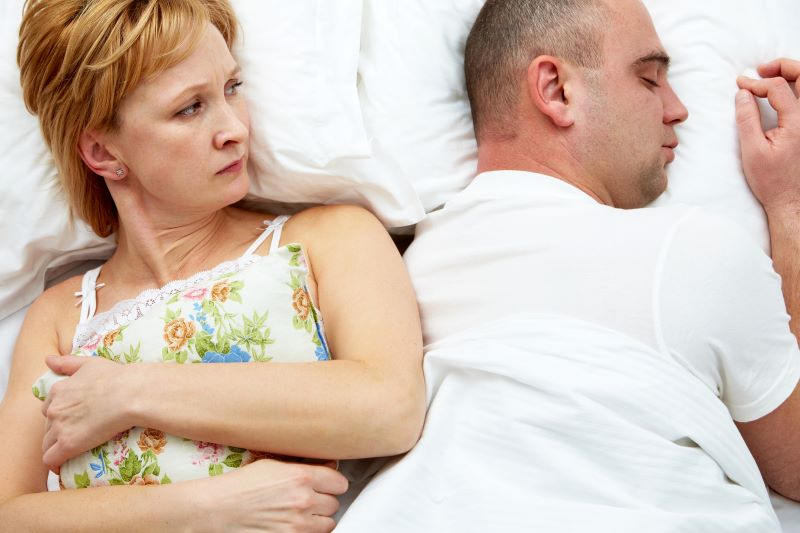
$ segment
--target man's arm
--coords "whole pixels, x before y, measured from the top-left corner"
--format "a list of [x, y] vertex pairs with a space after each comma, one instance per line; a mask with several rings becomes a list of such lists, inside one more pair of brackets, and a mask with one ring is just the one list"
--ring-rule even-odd
[[[768, 219], [774, 267], [782, 279], [782, 289], [788, 312], [791, 318], [790, 326], [795, 336], [800, 338], [800, 103], [792, 89], [792, 82], [800, 88], [800, 61], [781, 59], [761, 66], [758, 71], [764, 80], [739, 78], [738, 82], [741, 89], [737, 95], [736, 106], [744, 172], [753, 193], [763, 206]], [[761, 470], [767, 484], [775, 490], [795, 500], [800, 499], [800, 392], [796, 390], [776, 411], [756, 421], [737, 424]], [[768, 98], [771, 106], [778, 112], [778, 128], [764, 132], [761, 125], [760, 116], [754, 97]]]

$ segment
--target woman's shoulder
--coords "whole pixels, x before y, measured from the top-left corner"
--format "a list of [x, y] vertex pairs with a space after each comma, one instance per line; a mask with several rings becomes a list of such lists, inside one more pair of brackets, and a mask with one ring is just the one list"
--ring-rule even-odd
[[363, 207], [352, 205], [330, 205], [308, 208], [292, 216], [287, 224], [287, 237], [291, 234], [297, 234], [305, 238], [296, 240], [309, 241], [324, 241], [328, 242], [356, 238], [362, 238], [373, 232], [385, 235], [386, 231], [380, 221], [369, 211]]
[[31, 309], [49, 310], [55, 313], [62, 313], [65, 308], [71, 308], [75, 307], [76, 297], [76, 293], [80, 292], [82, 283], [83, 275], [77, 275], [69, 278], [44, 290], [33, 303]]
[[52, 334], [61, 351], [70, 349], [71, 334], [80, 318], [80, 308], [74, 304], [78, 301], [75, 293], [81, 290], [82, 276], [78, 275], [67, 279], [47, 289], [34, 300], [26, 314], [25, 322], [31, 325], [38, 335], [48, 336]]

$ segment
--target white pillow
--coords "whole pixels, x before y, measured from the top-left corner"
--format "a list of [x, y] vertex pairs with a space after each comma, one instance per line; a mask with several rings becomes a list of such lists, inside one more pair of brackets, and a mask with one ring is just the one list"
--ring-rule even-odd
[[49, 153], [40, 134], [37, 119], [25, 110], [19, 84], [19, 72], [16, 66], [16, 47], [23, 0], [10, 0], [0, 3], [0, 147], [0, 211], [2, 218], [0, 231], [0, 319], [13, 313], [32, 301], [43, 289], [46, 277], [85, 259], [106, 257], [113, 247], [109, 241], [100, 239], [81, 221], [71, 222]]
[[364, 10], [364, 24], [359, 67], [361, 106], [366, 129], [373, 141], [373, 158], [356, 172], [402, 177], [413, 184], [426, 211], [439, 207], [451, 196], [465, 187], [474, 176], [476, 163], [476, 147], [463, 72], [463, 55], [466, 37], [485, 0], [452, 0], [445, 2], [422, 0], [387, 1], [383, 0], [366, 0]]
[[[755, 2], [744, 0], [645, 0], [663, 43], [673, 60], [670, 77], [675, 90], [689, 110], [689, 120], [678, 128], [680, 145], [669, 171], [670, 184], [667, 192], [654, 205], [685, 203], [702, 206], [737, 221], [768, 251], [769, 243], [766, 221], [762, 208], [751, 194], [742, 173], [735, 114], [736, 77], [742, 74], [757, 77], [755, 69], [759, 64], [783, 56], [800, 59], [800, 3], [795, 0], [772, 0], [768, 2]], [[761, 103], [763, 121], [768, 128], [777, 124], [776, 116], [764, 99]]]
[[[370, 144], [363, 127], [356, 84], [361, 25], [362, 0], [286, 2], [282, 0], [232, 0], [242, 27], [242, 39], [235, 51], [243, 68], [244, 92], [250, 103], [252, 117], [251, 194], [274, 203], [357, 203], [373, 210], [387, 226], [404, 226], [417, 222], [424, 214], [414, 190], [405, 177], [366, 173], [349, 173], [370, 155]], [[15, 55], [23, 0], [0, 1], [0, 147], [0, 210], [4, 219], [0, 235], [0, 319], [31, 302], [40, 293], [50, 270], [62, 270], [81, 260], [106, 258], [112, 249], [111, 240], [98, 239], [83, 222], [70, 223], [67, 208], [56, 181], [56, 173], [34, 117], [27, 113], [22, 100]]]
[[363, 161], [371, 157], [371, 146], [363, 125], [356, 84], [360, 42], [363, 0], [312, 1], [288, 2], [284, 0], [233, 0], [242, 26], [242, 45], [236, 54], [243, 68], [244, 90], [250, 105], [252, 131], [251, 174], [254, 178], [250, 193], [257, 197], [284, 203], [355, 203], [370, 208], [388, 227], [414, 224], [425, 215], [413, 188], [403, 176], [387, 173], [357, 172]]
[[[463, 53], [467, 34], [485, 0], [453, 0], [446, 2], [407, 0], [400, 2], [366, 1], [361, 61], [359, 67], [361, 104], [367, 131], [373, 138], [373, 171], [411, 179], [427, 211], [439, 206], [466, 185], [475, 175], [476, 149], [463, 77]], [[760, 63], [782, 55], [800, 57], [800, 3], [795, 0], [772, 0], [763, 3], [744, 0], [646, 0], [664, 44], [675, 60], [670, 78], [690, 112], [690, 120], [679, 128], [681, 143], [670, 171], [670, 189], [657, 204], [686, 203], [701, 205], [737, 220], [766, 246], [767, 240], [763, 213], [746, 186], [740, 167], [734, 115], [735, 76], [750, 72]]]

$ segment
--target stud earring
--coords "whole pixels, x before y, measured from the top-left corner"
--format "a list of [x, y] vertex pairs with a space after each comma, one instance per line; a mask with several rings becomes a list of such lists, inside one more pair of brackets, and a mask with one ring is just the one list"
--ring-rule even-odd
[[125, 174], [125, 170], [121, 168], [119, 168], [115, 170], [115, 172], [116, 176], [121, 177], [123, 177]]

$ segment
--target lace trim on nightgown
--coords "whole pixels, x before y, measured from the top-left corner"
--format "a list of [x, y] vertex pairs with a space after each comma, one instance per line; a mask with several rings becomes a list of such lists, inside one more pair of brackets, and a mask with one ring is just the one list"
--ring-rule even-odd
[[238, 272], [255, 263], [272, 256], [251, 255], [233, 260], [223, 262], [210, 270], [200, 272], [186, 279], [172, 281], [158, 289], [148, 289], [142, 292], [136, 298], [123, 300], [115, 304], [111, 309], [97, 314], [90, 320], [77, 326], [75, 336], [73, 340], [73, 352], [85, 344], [96, 335], [103, 335], [127, 325], [143, 316], [153, 306], [160, 302], [171, 299], [174, 295], [192, 287], [224, 275]]

